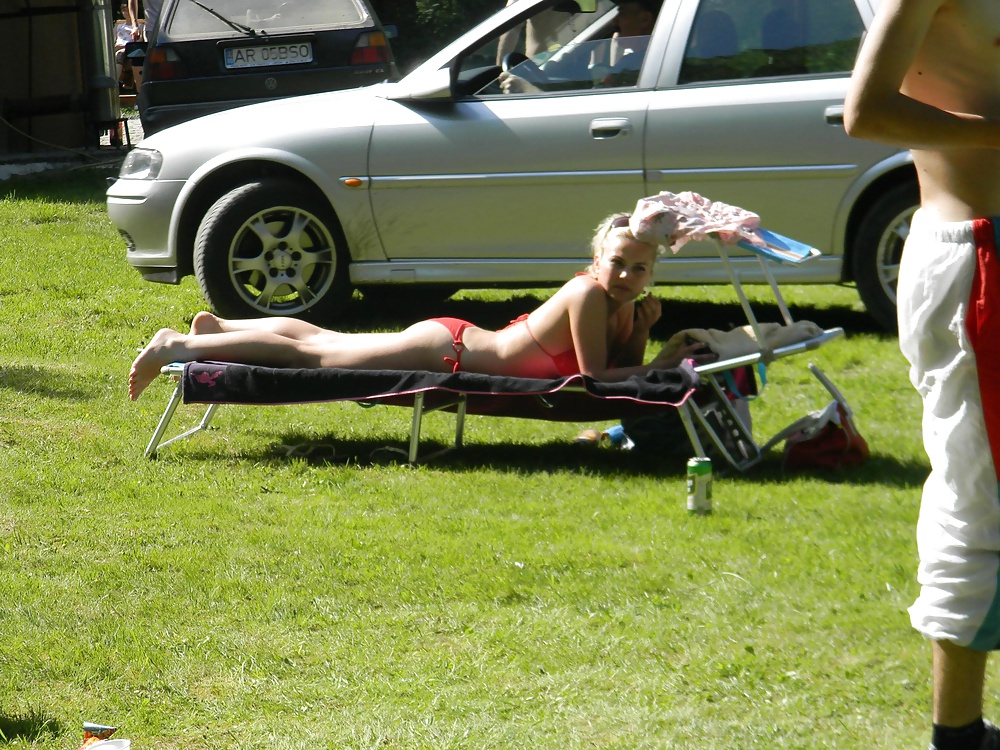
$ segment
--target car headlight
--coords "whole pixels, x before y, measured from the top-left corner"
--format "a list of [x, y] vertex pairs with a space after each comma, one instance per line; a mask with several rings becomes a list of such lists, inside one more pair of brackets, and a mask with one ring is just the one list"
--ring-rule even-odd
[[151, 149], [135, 148], [128, 153], [121, 167], [119, 174], [119, 179], [151, 180], [156, 179], [162, 166], [163, 159], [161, 153]]

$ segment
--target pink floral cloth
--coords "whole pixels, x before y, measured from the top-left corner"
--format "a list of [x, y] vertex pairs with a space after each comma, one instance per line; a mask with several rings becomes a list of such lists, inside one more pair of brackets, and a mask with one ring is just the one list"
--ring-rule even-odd
[[742, 240], [760, 247], [767, 247], [767, 242], [756, 233], [760, 226], [760, 216], [745, 209], [708, 199], [695, 192], [685, 191], [677, 194], [666, 192], [639, 200], [629, 222], [633, 235], [639, 240], [670, 249], [675, 254], [686, 242], [702, 240], [713, 234], [724, 244], [733, 245]]

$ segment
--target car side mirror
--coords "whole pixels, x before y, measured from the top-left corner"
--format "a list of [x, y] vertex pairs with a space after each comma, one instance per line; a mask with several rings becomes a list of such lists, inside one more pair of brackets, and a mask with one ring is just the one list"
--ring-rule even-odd
[[418, 100], [422, 101], [447, 100], [452, 98], [451, 71], [447, 68], [442, 68], [418, 77], [411, 74], [395, 86], [390, 98], [394, 100]]

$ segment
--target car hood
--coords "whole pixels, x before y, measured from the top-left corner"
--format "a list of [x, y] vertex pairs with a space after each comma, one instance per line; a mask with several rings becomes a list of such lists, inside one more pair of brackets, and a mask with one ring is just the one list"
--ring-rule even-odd
[[368, 134], [384, 107], [399, 106], [385, 97], [396, 84], [383, 83], [361, 88], [280, 99], [244, 106], [197, 118], [160, 131], [142, 140], [140, 148], [158, 150], [164, 157], [162, 179], [186, 179], [198, 166], [225, 154], [241, 154], [241, 159], [255, 152], [294, 152], [318, 143], [332, 146], [338, 131]]

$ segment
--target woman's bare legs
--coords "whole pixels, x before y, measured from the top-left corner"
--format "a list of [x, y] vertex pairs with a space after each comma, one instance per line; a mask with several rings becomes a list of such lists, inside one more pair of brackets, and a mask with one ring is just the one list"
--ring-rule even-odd
[[277, 317], [253, 319], [232, 320], [219, 317], [207, 311], [201, 311], [195, 315], [191, 325], [191, 334], [198, 335], [238, 331], [258, 331], [269, 332], [296, 340], [303, 341], [318, 334], [330, 332], [325, 329], [298, 319], [286, 317]]
[[318, 356], [296, 340], [266, 331], [238, 331], [198, 335], [185, 335], [171, 329], [161, 329], [133, 362], [129, 377], [129, 396], [133, 401], [157, 377], [162, 367], [172, 362], [188, 362], [202, 360], [211, 360], [283, 367], [320, 367]]
[[[129, 377], [129, 396], [133, 401], [157, 377], [162, 367], [168, 363], [209, 360], [270, 366], [303, 368], [322, 367], [448, 371], [451, 367], [444, 357], [455, 357], [451, 334], [442, 324], [431, 321], [418, 323], [401, 332], [364, 334], [344, 334], [308, 326], [319, 332], [301, 339], [251, 325], [238, 329], [226, 330], [225, 326], [233, 321], [222, 321], [223, 330], [213, 333], [182, 334], [171, 329], [161, 329], [133, 362]], [[197, 325], [201, 331], [211, 327], [212, 322], [205, 318]], [[299, 333], [307, 330], [293, 325], [292, 332]]]
[[[321, 363], [301, 366], [315, 366], [366, 369], [443, 369], [436, 364], [446, 356], [454, 357], [450, 334], [442, 324], [428, 321], [416, 324], [400, 332], [382, 333], [342, 333], [323, 328], [301, 320], [285, 317], [234, 320], [222, 318], [205, 311], [197, 313], [192, 322], [191, 335], [250, 333], [275, 335], [307, 345], [302, 351], [319, 357]], [[443, 351], [440, 356], [436, 353], [443, 346], [447, 346], [448, 351]], [[428, 351], [435, 352], [429, 361]]]

